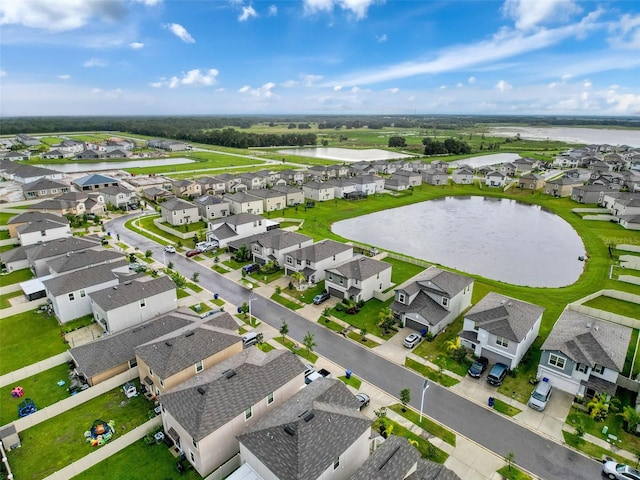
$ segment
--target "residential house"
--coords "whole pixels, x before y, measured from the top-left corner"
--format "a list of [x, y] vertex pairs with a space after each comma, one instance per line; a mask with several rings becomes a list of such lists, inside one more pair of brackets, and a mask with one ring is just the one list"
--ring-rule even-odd
[[563, 175], [565, 177], [583, 181], [584, 182], [589, 181], [592, 175], [592, 171], [588, 169], [577, 168], [575, 169], [571, 169], [564, 172]]
[[49, 219], [38, 220], [18, 226], [16, 230], [19, 241], [22, 246], [32, 245], [43, 242], [56, 240], [73, 236], [71, 231], [69, 222], [66, 217], [61, 217], [59, 220]]
[[195, 316], [191, 310], [179, 310], [117, 333], [103, 336], [97, 339], [76, 347], [72, 347], [68, 351], [76, 367], [76, 372], [85, 379], [90, 386], [94, 386], [132, 368], [137, 368], [137, 361], [135, 353], [135, 348], [146, 343], [182, 329], [200, 320], [200, 316]]
[[473, 184], [474, 178], [474, 172], [471, 167], [463, 166], [462, 165], [452, 171], [452, 181], [457, 184]]
[[21, 268], [29, 267], [34, 273], [36, 277], [49, 274], [49, 270], [48, 266], [51, 261], [64, 255], [70, 255], [75, 252], [92, 249], [101, 248], [98, 238], [82, 237], [66, 237], [54, 240], [23, 247], [17, 247], [20, 249], [26, 249], [26, 258], [27, 264]]
[[127, 158], [131, 156], [133, 154], [129, 151], [124, 149], [114, 149], [110, 150], [108, 148], [105, 154], [105, 158], [109, 159], [116, 158]]
[[147, 141], [147, 146], [150, 148], [154, 148], [163, 150], [171, 152], [180, 151], [191, 150], [185, 143], [177, 141], [157, 139]]
[[60, 143], [52, 147], [56, 149], [68, 154], [74, 155], [82, 152], [85, 150], [85, 146], [84, 142], [74, 140], [70, 139], [65, 139]]
[[320, 183], [315, 181], [311, 181], [303, 185], [303, 189], [304, 197], [311, 200], [320, 201], [326, 201], [334, 199], [334, 187], [328, 184], [324, 183]]
[[485, 184], [488, 187], [504, 188], [509, 178], [504, 174], [496, 170], [491, 170], [486, 173], [484, 178]]
[[221, 181], [225, 183], [225, 193], [229, 194], [247, 191], [248, 187], [239, 176], [231, 174], [221, 174], [216, 177]]
[[22, 186], [24, 198], [28, 200], [42, 198], [50, 198], [70, 191], [70, 186], [62, 181], [56, 180], [52, 180], [44, 178], [40, 178], [40, 179]]
[[104, 151], [96, 150], [86, 150], [76, 155], [76, 158], [80, 160], [85, 159], [101, 159], [106, 158], [106, 154]]
[[276, 229], [261, 234], [254, 240], [250, 242], [250, 249], [254, 262], [262, 264], [272, 261], [281, 266], [284, 265], [286, 254], [294, 250], [306, 247], [313, 244], [313, 238], [308, 236], [293, 232]]
[[226, 189], [226, 183], [218, 178], [212, 177], [200, 177], [195, 179], [195, 182], [200, 185], [200, 190], [202, 194], [215, 195], [221, 195], [225, 193]]
[[356, 191], [367, 195], [371, 195], [376, 193], [380, 193], [384, 190], [385, 186], [385, 178], [373, 175], [359, 175], [349, 180], [356, 184]]
[[184, 179], [182, 180], [176, 180], [171, 182], [172, 191], [175, 195], [179, 197], [187, 197], [192, 198], [196, 196], [200, 196], [202, 193], [202, 184], [198, 182], [191, 180]]
[[247, 428], [238, 436], [241, 459], [256, 475], [248, 478], [260, 479], [315, 480], [348, 480], [368, 458], [371, 444], [371, 421], [358, 410], [358, 400], [340, 380], [322, 379], [313, 382], [298, 392], [284, 403]]
[[116, 186], [112, 186], [99, 190], [104, 196], [104, 201], [107, 205], [111, 205], [120, 208], [127, 208], [131, 205], [138, 205], [139, 199], [135, 190], [131, 190], [120, 185]]
[[376, 293], [380, 294], [391, 287], [391, 279], [392, 267], [389, 263], [362, 256], [351, 258], [343, 263], [327, 269], [325, 275], [325, 288], [331, 295], [341, 299], [349, 299], [356, 302], [367, 301], [374, 297]]
[[400, 191], [409, 190], [410, 186], [407, 179], [403, 177], [393, 177], [385, 179], [385, 188], [388, 190], [396, 191]]
[[622, 178], [623, 185], [626, 187], [629, 192], [636, 192], [640, 191], [640, 174], [629, 170], [626, 170], [619, 173]]
[[100, 174], [94, 173], [78, 178], [73, 181], [73, 186], [79, 191], [95, 190], [99, 190], [108, 187], [114, 186], [118, 186], [120, 182], [116, 179]]
[[640, 215], [624, 215], [619, 218], [619, 224], [624, 228], [630, 230], [640, 230]]
[[156, 203], [160, 203], [170, 198], [176, 196], [172, 192], [160, 187], [153, 186], [142, 191], [143, 197]]
[[125, 259], [107, 264], [101, 264], [51, 278], [43, 281], [47, 297], [51, 303], [54, 311], [60, 323], [66, 323], [75, 319], [92, 313], [91, 304], [89, 294], [102, 289], [118, 286], [121, 280], [118, 274], [123, 276], [129, 273], [128, 264]]
[[193, 200], [193, 203], [197, 206], [200, 217], [204, 220], [209, 220], [221, 218], [229, 216], [230, 212], [230, 203], [222, 198], [214, 195], [204, 195]]
[[[161, 395], [206, 370], [243, 351], [242, 337], [237, 333], [237, 325], [234, 321], [236, 328], [231, 330], [214, 327], [201, 323], [196, 323], [186, 330], [176, 331], [157, 339], [152, 340], [135, 348], [136, 357], [140, 379], [148, 391], [155, 395]], [[223, 312], [218, 315], [230, 315]]]
[[423, 182], [429, 185], [448, 185], [448, 175], [447, 170], [442, 170], [431, 166], [423, 171], [422, 169], [422, 174]]
[[36, 146], [40, 144], [41, 142], [40, 140], [34, 137], [24, 134], [18, 134], [16, 137], [16, 142], [27, 146]]
[[[409, 185], [409, 186], [414, 187], [421, 185], [422, 181], [422, 176], [419, 172], [415, 172], [406, 170], [397, 170], [391, 175], [391, 179], [405, 180], [403, 181]], [[385, 182], [385, 186], [387, 185], [388, 179]]]
[[528, 157], [518, 158], [512, 162], [516, 168], [516, 174], [521, 174], [529, 172], [536, 168], [541, 164], [538, 160]]
[[600, 198], [601, 194], [610, 189], [606, 186], [602, 185], [583, 185], [579, 186], [574, 186], [571, 195], [571, 199], [577, 202], [584, 204], [597, 204]]
[[236, 193], [223, 195], [223, 199], [229, 203], [229, 209], [231, 214], [238, 214], [245, 213], [259, 215], [263, 212], [263, 200], [260, 198], [248, 193], [240, 192]]
[[284, 264], [285, 270], [285, 274], [290, 275], [295, 272], [301, 272], [309, 283], [316, 283], [325, 279], [325, 271], [353, 257], [353, 247], [348, 245], [331, 240], [323, 240], [316, 243], [293, 251], [286, 254]]
[[301, 186], [304, 182], [305, 175], [304, 171], [300, 170], [283, 170], [278, 172], [280, 178], [285, 180], [288, 184], [292, 185], [295, 184]]
[[611, 189], [620, 190], [625, 184], [625, 180], [624, 176], [620, 173], [616, 172], [611, 172], [607, 173], [596, 173], [592, 174], [589, 183], [595, 185], [599, 185], [606, 186]]
[[632, 199], [637, 195], [627, 192], [621, 192], [612, 190], [609, 190], [601, 192], [599, 203], [598, 201], [599, 206], [612, 210], [614, 204], [617, 200], [624, 199]]
[[545, 182], [544, 191], [547, 194], [552, 195], [556, 197], [565, 197], [570, 196], [572, 191], [575, 186], [581, 186], [585, 183], [583, 180], [566, 177], [563, 176], [552, 180], [548, 180]]
[[125, 259], [124, 253], [109, 249], [100, 248], [96, 249], [90, 249], [73, 252], [51, 260], [47, 262], [48, 268], [48, 274], [54, 276], [61, 275], [96, 265], [112, 263]]
[[105, 147], [107, 151], [111, 151], [113, 149], [119, 149], [129, 151], [135, 150], [136, 145], [134, 141], [117, 137], [112, 137], [105, 140]]
[[234, 241], [258, 234], [266, 232], [268, 227], [268, 221], [261, 216], [248, 213], [241, 213], [216, 220], [208, 222], [207, 241], [217, 241], [220, 248], [227, 246], [229, 242]]
[[518, 187], [525, 190], [537, 190], [543, 187], [545, 180], [543, 176], [533, 173], [527, 173], [520, 176], [518, 180]]
[[474, 279], [431, 266], [410, 283], [395, 290], [394, 301], [390, 304], [390, 309], [395, 318], [401, 322], [402, 326], [411, 328], [417, 331], [429, 332], [433, 335], [437, 334], [450, 324], [470, 306], [474, 283]]
[[502, 163], [497, 166], [497, 170], [502, 173], [507, 177], [512, 177], [516, 175], [517, 169], [516, 165], [512, 163], [508, 162], [506, 163]]
[[202, 372], [159, 397], [161, 406], [164, 431], [200, 475], [204, 477], [239, 452], [239, 444], [236, 437], [290, 398], [304, 385], [304, 366], [299, 357], [283, 350], [275, 350], [265, 353], [256, 348], [249, 348]]
[[259, 189], [251, 191], [251, 195], [256, 197], [262, 199], [263, 203], [262, 212], [268, 212], [275, 211], [284, 209], [287, 205], [287, 199], [285, 194], [281, 192], [271, 189]]
[[10, 238], [18, 238], [18, 233], [17, 229], [22, 226], [27, 225], [30, 223], [48, 220], [55, 222], [64, 222], [69, 223], [66, 217], [54, 213], [34, 211], [27, 211], [27, 212], [13, 216], [7, 221], [8, 230]]
[[240, 182], [246, 185], [249, 190], [254, 190], [263, 189], [267, 187], [267, 179], [263, 176], [256, 173], [246, 173], [238, 175]]
[[99, 191], [84, 191], [80, 192], [70, 191], [56, 197], [47, 199], [27, 207], [31, 210], [45, 211], [65, 215], [103, 214], [106, 210], [106, 206], [103, 194]]
[[128, 280], [106, 288], [89, 293], [90, 305], [93, 316], [97, 323], [108, 333], [113, 333], [144, 322], [163, 314], [176, 309], [177, 303], [176, 285], [170, 277], [163, 275], [156, 278], [145, 276]]
[[597, 393], [605, 393], [611, 396], [615, 395], [617, 386], [616, 382], [623, 369], [632, 334], [631, 327], [606, 321], [566, 308], [556, 322], [541, 348], [542, 352], [538, 367], [537, 375], [539, 379], [547, 379], [554, 387], [576, 396], [588, 398], [592, 397]]
[[28, 152], [11, 151], [7, 153], [2, 156], [2, 159], [9, 161], [28, 161], [30, 157]]
[[0, 177], [6, 180], [10, 180], [20, 184], [27, 184], [35, 181], [41, 178], [56, 180], [62, 179], [64, 175], [63, 173], [55, 170], [29, 165], [15, 163], [6, 159], [2, 159], [0, 162]]
[[69, 152], [56, 149], [53, 149], [47, 152], [43, 153], [42, 153], [41, 157], [44, 159], [61, 159], [70, 158], [74, 157], [74, 153]]
[[162, 219], [171, 225], [176, 226], [198, 222], [200, 219], [198, 208], [195, 204], [179, 198], [171, 198], [160, 204], [161, 214]]
[[610, 209], [612, 216], [620, 218], [624, 216], [631, 216], [640, 214], [640, 195], [636, 195], [629, 198], [621, 198], [615, 199]]
[[304, 191], [300, 188], [287, 185], [277, 185], [272, 188], [273, 191], [281, 193], [285, 195], [286, 201], [286, 205], [290, 207], [303, 204], [304, 202]]
[[514, 299], [494, 292], [490, 292], [464, 315], [463, 330], [458, 334], [463, 345], [473, 350], [475, 355], [485, 357], [491, 362], [499, 362], [505, 364], [510, 369], [516, 368], [524, 355], [538, 335], [544, 307]]
[[352, 193], [357, 191], [357, 187], [356, 183], [351, 180], [353, 179], [332, 179], [323, 183], [323, 185], [329, 186], [333, 187], [334, 191], [334, 198], [346, 198]]

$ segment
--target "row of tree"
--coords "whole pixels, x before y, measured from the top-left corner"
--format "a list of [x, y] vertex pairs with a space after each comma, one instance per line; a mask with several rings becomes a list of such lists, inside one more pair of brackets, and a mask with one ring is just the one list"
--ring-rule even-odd
[[421, 142], [425, 145], [424, 155], [456, 154], [466, 154], [471, 153], [471, 147], [466, 142], [452, 138], [446, 138], [443, 142], [427, 137]]

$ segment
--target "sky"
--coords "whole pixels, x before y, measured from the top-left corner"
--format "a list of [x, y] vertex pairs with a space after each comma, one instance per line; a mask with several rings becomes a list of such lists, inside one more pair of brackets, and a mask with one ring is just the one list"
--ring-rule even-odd
[[64, 115], [395, 114], [640, 115], [640, 0], [598, 1], [560, 0], [295, 0], [283, 1], [207, 0], [0, 0], [0, 116]]

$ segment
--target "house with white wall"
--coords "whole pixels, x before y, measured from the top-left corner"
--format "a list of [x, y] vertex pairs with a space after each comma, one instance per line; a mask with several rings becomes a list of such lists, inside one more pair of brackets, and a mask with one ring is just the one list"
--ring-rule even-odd
[[198, 222], [200, 219], [198, 208], [195, 204], [179, 198], [171, 198], [160, 204], [161, 212], [161, 216], [163, 220], [171, 225], [176, 226]]
[[208, 222], [207, 241], [217, 241], [220, 248], [225, 247], [230, 242], [245, 238], [254, 235], [266, 232], [268, 227], [269, 223], [266, 219], [259, 215], [247, 213], [240, 213], [216, 220]]
[[238, 192], [231, 194], [224, 194], [223, 199], [229, 203], [230, 214], [234, 215], [244, 213], [259, 215], [263, 213], [263, 200], [260, 198], [252, 194], [243, 192]]
[[326, 201], [334, 199], [334, 187], [327, 183], [323, 183], [314, 181], [310, 181], [303, 185], [303, 189], [304, 197], [311, 200], [318, 201]]
[[388, 263], [363, 256], [358, 256], [325, 270], [325, 289], [331, 295], [341, 299], [350, 299], [356, 302], [369, 300], [374, 297], [375, 292], [381, 293], [391, 287], [392, 266]]
[[20, 242], [23, 246], [36, 244], [40, 242], [56, 240], [73, 236], [69, 223], [66, 217], [61, 217], [61, 220], [44, 219], [28, 223], [15, 228]]
[[272, 230], [260, 235], [250, 243], [249, 248], [253, 257], [254, 262], [264, 264], [270, 261], [276, 262], [281, 267], [284, 263], [286, 254], [295, 250], [309, 246], [313, 244], [313, 238], [302, 234], [277, 229]]
[[315, 283], [325, 279], [325, 273], [326, 269], [333, 267], [353, 257], [353, 246], [330, 240], [323, 240], [314, 244], [286, 253], [284, 262], [285, 274], [290, 275], [295, 272], [301, 272], [309, 283]]

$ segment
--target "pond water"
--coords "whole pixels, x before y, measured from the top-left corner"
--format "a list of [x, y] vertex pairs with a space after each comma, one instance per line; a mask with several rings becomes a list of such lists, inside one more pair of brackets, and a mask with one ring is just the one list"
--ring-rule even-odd
[[512, 284], [535, 287], [559, 287], [573, 284], [583, 272], [584, 263], [577, 258], [585, 255], [585, 249], [581, 239], [573, 228], [560, 217], [539, 207], [505, 199], [473, 196], [469, 197], [448, 197], [379, 212], [335, 223], [332, 227], [333, 232], [348, 239], [404, 254], [455, 269]]
[[277, 150], [279, 153], [307, 157], [318, 158], [348, 162], [383, 160], [406, 158], [412, 157], [410, 155], [378, 149], [353, 149], [325, 147], [319, 147], [315, 148], [298, 148]]
[[36, 164], [35, 166], [46, 168], [66, 173], [74, 173], [95, 171], [112, 170], [141, 167], [148, 167], [194, 163], [194, 161], [186, 158], [167, 158], [165, 159], [157, 159], [117, 161], [90, 162], [57, 164]]
[[493, 127], [489, 130], [491, 135], [506, 137], [512, 137], [519, 133], [522, 139], [539, 140], [543, 140], [547, 139], [561, 141], [569, 143], [590, 144], [626, 145], [634, 147], [640, 147], [640, 129], [621, 129], [562, 127], [513, 127]]
[[485, 166], [506, 163], [511, 162], [521, 157], [520, 155], [513, 153], [500, 153], [498, 154], [492, 154], [483, 156], [471, 157], [455, 161], [449, 163], [450, 166], [454, 168], [461, 164], [467, 165], [473, 168], [477, 168]]

